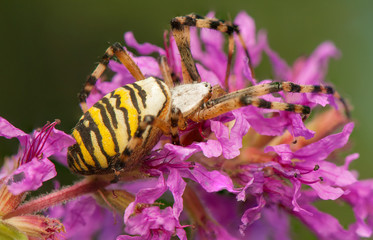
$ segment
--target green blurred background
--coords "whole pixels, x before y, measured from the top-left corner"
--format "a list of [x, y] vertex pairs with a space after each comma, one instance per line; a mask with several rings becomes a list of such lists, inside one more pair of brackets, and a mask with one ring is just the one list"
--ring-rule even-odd
[[[270, 46], [291, 64], [298, 56], [311, 53], [322, 41], [329, 40], [333, 41], [343, 54], [341, 59], [331, 62], [327, 79], [355, 106], [352, 115], [357, 124], [352, 137], [353, 143], [351, 152], [359, 152], [361, 157], [350, 166], [359, 170], [361, 178], [373, 177], [372, 144], [369, 139], [373, 132], [372, 122], [373, 66], [373, 1], [324, 0], [304, 1], [290, 0], [286, 1], [270, 0], [263, 1], [257, 0], [204, 1], [200, 0], [178, 1], [76, 1], [72, 0], [58, 1], [10, 1], [0, 0], [0, 62], [0, 115], [17, 127], [27, 132], [57, 118], [63, 121], [59, 128], [69, 133], [81, 115], [76, 96], [87, 76], [93, 69], [96, 62], [110, 43], [118, 41], [123, 42], [123, 34], [127, 31], [133, 31], [138, 42], [149, 42], [162, 46], [163, 30], [169, 28], [169, 21], [172, 17], [193, 12], [204, 15], [209, 11], [215, 11], [218, 18], [225, 19], [233, 18], [241, 10], [247, 11], [256, 21], [257, 29], [267, 29]], [[345, 207], [331, 209], [327, 202], [318, 206], [341, 218], [344, 226], [353, 221], [352, 212]], [[0, 158], [10, 155], [17, 150], [17, 141], [0, 139]], [[311, 234], [307, 233], [298, 221], [293, 221], [296, 234], [308, 240], [314, 238]], [[258, 78], [270, 77], [271, 73], [268, 60], [264, 58], [264, 66], [257, 71]]]

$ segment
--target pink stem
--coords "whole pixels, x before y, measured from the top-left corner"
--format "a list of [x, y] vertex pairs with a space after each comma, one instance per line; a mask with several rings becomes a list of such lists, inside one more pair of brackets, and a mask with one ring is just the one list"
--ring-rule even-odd
[[97, 190], [106, 186], [111, 182], [94, 179], [87, 178], [71, 186], [51, 193], [36, 199], [30, 201], [20, 206], [13, 211], [3, 216], [3, 219], [21, 215], [29, 214], [40, 211], [44, 209], [75, 198], [79, 196], [97, 191]]

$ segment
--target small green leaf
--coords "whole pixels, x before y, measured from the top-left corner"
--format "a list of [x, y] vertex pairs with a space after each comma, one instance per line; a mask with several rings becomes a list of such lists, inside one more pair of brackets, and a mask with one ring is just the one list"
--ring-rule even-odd
[[0, 222], [0, 239], [5, 240], [28, 240], [28, 237], [23, 233], [13, 226], [8, 224], [1, 221]]

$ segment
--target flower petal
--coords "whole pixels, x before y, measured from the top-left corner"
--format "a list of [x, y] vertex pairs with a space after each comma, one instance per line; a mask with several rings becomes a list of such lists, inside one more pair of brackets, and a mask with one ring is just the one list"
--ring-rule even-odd
[[178, 219], [183, 209], [183, 200], [182, 196], [184, 192], [186, 186], [186, 182], [182, 179], [179, 173], [176, 169], [172, 168], [169, 168], [170, 173], [169, 175], [166, 183], [174, 198], [173, 213], [175, 218]]
[[8, 177], [7, 184], [9, 190], [12, 194], [17, 195], [27, 191], [35, 190], [41, 187], [43, 182], [49, 180], [57, 175], [54, 164], [46, 158], [39, 160], [35, 158], [33, 160], [27, 163], [22, 165], [18, 168]]
[[0, 136], [10, 139], [16, 137], [20, 142], [22, 146], [25, 146], [29, 138], [29, 135], [25, 133], [21, 130], [15, 127], [5, 119], [1, 117], [0, 118]]
[[146, 55], [148, 55], [154, 52], [156, 52], [160, 55], [165, 55], [165, 50], [155, 45], [148, 43], [139, 44], [136, 40], [133, 33], [131, 32], [126, 32], [124, 35], [124, 39], [127, 45], [133, 48], [138, 52], [141, 54]]

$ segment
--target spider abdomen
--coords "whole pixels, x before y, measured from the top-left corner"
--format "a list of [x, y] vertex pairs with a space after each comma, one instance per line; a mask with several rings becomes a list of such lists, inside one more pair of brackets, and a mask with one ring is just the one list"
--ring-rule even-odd
[[[75, 139], [77, 143], [69, 147], [68, 152], [68, 166], [75, 172], [86, 175], [97, 174], [106, 174], [113, 173], [115, 166], [120, 161], [120, 156], [126, 148], [130, 139], [133, 137], [140, 123], [146, 115], [156, 116], [163, 120], [168, 121], [171, 107], [171, 95], [167, 86], [160, 80], [153, 78], [147, 78], [147, 79], [123, 86], [109, 93], [91, 107], [81, 118], [74, 129], [72, 135]], [[143, 134], [144, 147], [137, 147], [123, 165], [127, 168], [132, 169], [140, 153], [145, 153], [153, 148], [154, 135], [157, 135], [158, 130], [150, 127]]]

